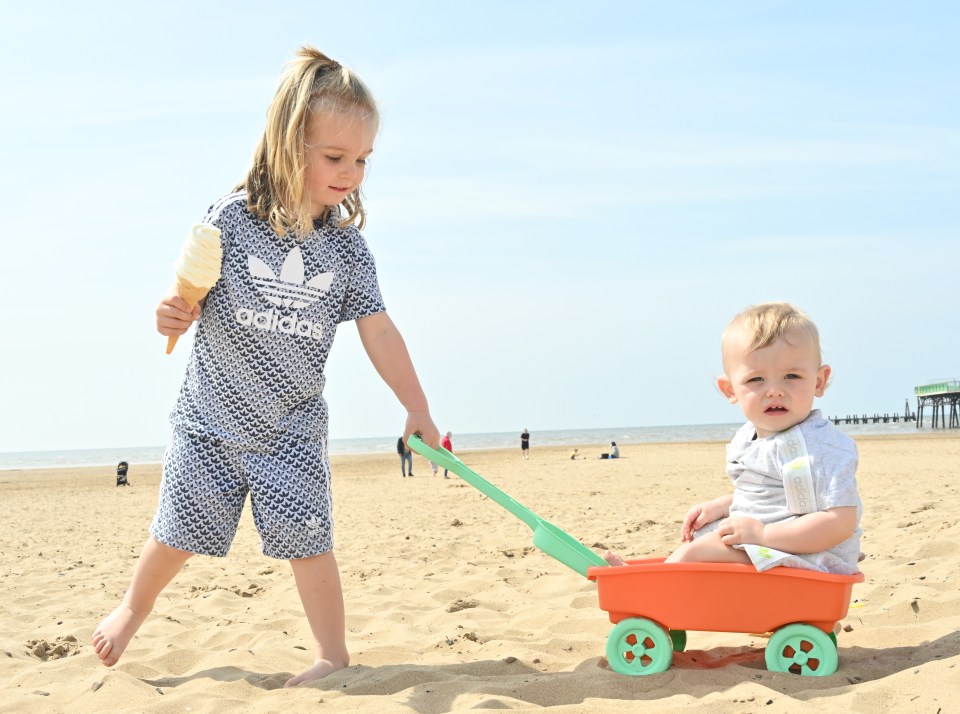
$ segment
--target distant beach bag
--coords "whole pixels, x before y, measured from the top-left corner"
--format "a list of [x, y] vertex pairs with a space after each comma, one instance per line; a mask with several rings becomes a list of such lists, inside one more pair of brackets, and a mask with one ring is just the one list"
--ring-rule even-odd
[[129, 466], [128, 462], [124, 461], [120, 461], [117, 467], [116, 486], [128, 486], [128, 481], [127, 474]]

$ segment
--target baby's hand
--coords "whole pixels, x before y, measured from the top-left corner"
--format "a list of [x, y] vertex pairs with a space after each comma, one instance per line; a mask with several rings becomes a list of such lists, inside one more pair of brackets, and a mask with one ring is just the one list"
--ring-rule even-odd
[[174, 293], [163, 298], [156, 310], [157, 329], [160, 334], [169, 337], [183, 335], [189, 328], [191, 324], [199, 318], [201, 311], [201, 305], [196, 305], [192, 311], [184, 300], [178, 295]]
[[687, 542], [692, 541], [694, 532], [702, 528], [709, 523], [717, 519], [710, 512], [710, 503], [706, 502], [695, 505], [689, 509], [684, 518], [681, 528], [681, 542]]
[[731, 517], [725, 519], [718, 524], [717, 532], [722, 542], [726, 545], [749, 544], [763, 545], [764, 529], [764, 524], [756, 519], [745, 517]]

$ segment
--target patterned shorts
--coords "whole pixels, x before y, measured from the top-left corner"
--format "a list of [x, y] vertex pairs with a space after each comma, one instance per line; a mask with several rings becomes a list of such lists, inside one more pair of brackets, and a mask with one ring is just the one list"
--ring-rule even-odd
[[263, 554], [278, 559], [296, 559], [310, 557], [333, 550], [332, 503], [329, 462], [324, 442], [280, 440], [269, 450], [248, 452], [218, 438], [190, 433], [175, 428], [164, 461], [158, 508], [150, 528], [151, 534], [161, 543], [189, 552], [213, 556], [226, 556], [233, 540], [248, 491]]

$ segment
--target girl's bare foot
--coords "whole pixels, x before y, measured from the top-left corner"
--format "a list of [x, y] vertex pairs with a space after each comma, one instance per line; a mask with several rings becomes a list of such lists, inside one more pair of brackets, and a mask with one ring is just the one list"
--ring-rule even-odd
[[320, 659], [315, 662], [312, 667], [298, 675], [290, 679], [285, 683], [284, 687], [294, 687], [304, 683], [320, 679], [347, 666], [350, 662], [334, 662], [324, 659]]
[[620, 556], [608, 550], [603, 557], [611, 566], [620, 566], [627, 565], [627, 562]]
[[106, 666], [112, 666], [117, 663], [133, 636], [145, 619], [144, 615], [140, 615], [122, 603], [116, 609], [101, 622], [93, 634], [91, 639], [94, 649], [98, 656]]

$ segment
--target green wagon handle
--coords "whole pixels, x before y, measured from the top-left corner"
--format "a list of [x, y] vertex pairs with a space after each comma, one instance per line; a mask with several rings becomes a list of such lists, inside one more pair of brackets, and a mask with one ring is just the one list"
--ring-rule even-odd
[[546, 554], [585, 577], [589, 567], [609, 565], [604, 559], [586, 546], [556, 526], [541, 518], [484, 478], [470, 469], [452, 453], [442, 447], [438, 450], [433, 449], [422, 442], [415, 434], [408, 439], [408, 445], [414, 451], [447, 470], [452, 472], [510, 512], [533, 530], [533, 541], [535, 546]]

